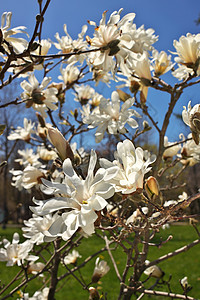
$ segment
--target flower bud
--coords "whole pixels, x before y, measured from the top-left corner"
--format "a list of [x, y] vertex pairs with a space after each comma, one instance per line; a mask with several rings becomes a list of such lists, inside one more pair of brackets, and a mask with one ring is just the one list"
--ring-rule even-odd
[[188, 284], [188, 282], [187, 277], [185, 277], [181, 279], [180, 282], [181, 286], [185, 289], [187, 288]]
[[51, 127], [49, 128], [48, 129], [48, 137], [50, 141], [55, 147], [57, 150], [59, 155], [63, 162], [66, 158], [70, 158], [72, 160], [74, 159], [74, 155], [68, 142], [64, 137], [60, 131], [56, 128]]
[[119, 96], [120, 100], [124, 102], [130, 98], [132, 97], [127, 93], [119, 89], [117, 89], [117, 92]]
[[100, 260], [99, 256], [96, 260], [95, 265], [94, 271], [92, 277], [92, 281], [93, 283], [97, 283], [100, 279], [102, 277], [110, 270], [110, 268], [107, 264], [107, 262], [103, 260], [99, 262], [99, 258]]
[[[151, 266], [145, 269], [144, 274], [149, 276], [151, 277], [158, 278], [158, 279], [163, 277], [165, 273], [161, 270], [161, 268], [156, 265], [152, 265], [154, 266]], [[149, 262], [150, 261], [145, 261], [145, 263], [148, 267]]]
[[92, 287], [90, 287], [89, 290], [89, 300], [99, 300], [100, 298], [99, 294], [96, 288]]
[[159, 185], [155, 177], [151, 176], [146, 180], [145, 187], [145, 189], [150, 199], [155, 195], [158, 196], [159, 194]]

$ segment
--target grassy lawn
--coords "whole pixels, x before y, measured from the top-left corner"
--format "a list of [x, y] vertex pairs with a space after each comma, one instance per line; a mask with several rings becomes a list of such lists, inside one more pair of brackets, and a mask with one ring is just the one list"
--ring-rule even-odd
[[[164, 280], [168, 280], [171, 274], [172, 276], [170, 283], [172, 291], [181, 293], [181, 288], [178, 280], [187, 275], [189, 284], [193, 287], [189, 295], [200, 299], [200, 260], [199, 256], [200, 252], [200, 245], [196, 245], [187, 252], [185, 252], [159, 264], [159, 265], [165, 273]], [[175, 250], [197, 239], [197, 235], [195, 231], [191, 226], [185, 225], [176, 225], [162, 231], [155, 236], [152, 242], [159, 243], [161, 235], [165, 241], [169, 235], [173, 235], [173, 239], [160, 248], [154, 247], [150, 248], [148, 259], [151, 261], [167, 253]], [[107, 261], [111, 269], [101, 280], [97, 285], [100, 293], [102, 291], [107, 293], [108, 300], [116, 300], [119, 292], [119, 283], [110, 259], [108, 253], [104, 252], [99, 256]], [[58, 286], [59, 292], [57, 293], [56, 300], [67, 299], [67, 300], [82, 299], [80, 300], [88, 299], [88, 293], [82, 289], [82, 287], [72, 276], [68, 276]], [[78, 263], [83, 262], [86, 257], [105, 246], [102, 240], [94, 235], [93, 238], [85, 239], [77, 249], [83, 258], [79, 258]], [[19, 270], [18, 266], [10, 267], [6, 267], [4, 262], [0, 262], [0, 275], [1, 285], [9, 282]], [[81, 274], [87, 284], [91, 281], [91, 277], [93, 272], [95, 261], [95, 257], [85, 266], [81, 272]], [[120, 272], [121, 274], [126, 262], [126, 258], [122, 250], [119, 247], [113, 254]], [[25, 291], [30, 293], [30, 297], [37, 290], [39, 289], [43, 280], [42, 278], [37, 278], [35, 281], [31, 282], [30, 286], [26, 287]], [[11, 241], [12, 239], [13, 232], [21, 230], [17, 229], [9, 228], [5, 230], [0, 229], [1, 241], [4, 236]], [[146, 289], [155, 283], [155, 279], [153, 278], [146, 283]], [[162, 299], [164, 298], [152, 296], [151, 298], [146, 296], [141, 299]], [[63, 274], [65, 271], [64, 267], [61, 267], [58, 273]], [[159, 287], [160, 290], [168, 290], [165, 288]], [[13, 299], [17, 299], [17, 295], [14, 295]], [[148, 277], [143, 275], [142, 280]], [[79, 278], [80, 275], [77, 271], [76, 274]]]

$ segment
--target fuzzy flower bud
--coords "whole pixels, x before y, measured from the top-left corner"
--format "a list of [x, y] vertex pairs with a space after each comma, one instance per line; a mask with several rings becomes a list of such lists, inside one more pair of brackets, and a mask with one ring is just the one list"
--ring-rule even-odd
[[50, 141], [55, 147], [57, 150], [60, 157], [63, 161], [67, 158], [71, 158], [69, 159], [72, 160], [74, 159], [74, 155], [68, 142], [64, 137], [60, 131], [56, 128], [51, 127], [49, 128], [48, 129], [48, 137]]

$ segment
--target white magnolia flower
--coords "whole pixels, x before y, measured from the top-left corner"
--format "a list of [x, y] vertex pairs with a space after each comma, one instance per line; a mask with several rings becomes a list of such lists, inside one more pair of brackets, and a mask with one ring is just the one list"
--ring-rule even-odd
[[[83, 25], [81, 33], [78, 34], [78, 39], [74, 40], [71, 37], [67, 31], [67, 27], [65, 23], [63, 27], [66, 35], [61, 37], [60, 38], [59, 33], [56, 33], [55, 38], [57, 39], [57, 43], [54, 43], [55, 47], [60, 50], [65, 54], [74, 52], [78, 52], [85, 51], [87, 48], [87, 43], [83, 38], [87, 30], [87, 25]], [[67, 63], [75, 62], [79, 61], [82, 64], [85, 59], [85, 54], [80, 54], [76, 55], [72, 55], [69, 59], [68, 57]]]
[[177, 155], [177, 154], [181, 148], [181, 145], [177, 144], [174, 142], [170, 142], [169, 143], [168, 138], [166, 135], [164, 138], [164, 147], [170, 147], [165, 150], [164, 149], [163, 155], [163, 159], [165, 160], [172, 159], [173, 156]]
[[74, 250], [73, 249], [72, 253], [69, 253], [69, 254], [65, 256], [63, 260], [65, 265], [71, 264], [75, 264], [79, 256], [80, 258], [82, 257], [79, 253], [78, 251]]
[[35, 133], [34, 126], [35, 128], [35, 123], [32, 123], [30, 119], [29, 122], [27, 118], [24, 118], [24, 127], [22, 127], [18, 126], [17, 129], [14, 130], [9, 134], [8, 139], [11, 140], [16, 140], [20, 139], [25, 141], [28, 142], [30, 141], [31, 137], [31, 133]]
[[41, 162], [39, 162], [39, 155], [34, 153], [34, 152], [33, 148], [27, 148], [23, 150], [18, 150], [18, 153], [21, 157], [14, 160], [25, 167], [29, 165], [33, 166], [37, 168], [42, 166]]
[[152, 77], [150, 68], [151, 68], [147, 52], [145, 52], [142, 54], [132, 55], [132, 60], [130, 60], [130, 65], [129, 69], [130, 69], [132, 73], [134, 70], [134, 75], [136, 76], [135, 80], [139, 82], [140, 86], [141, 93], [140, 96], [140, 101], [142, 102], [146, 102], [148, 90], [148, 85], [149, 87]]
[[32, 249], [33, 248], [33, 244], [28, 240], [20, 244], [19, 241], [19, 235], [18, 233], [14, 233], [12, 243], [11, 243], [6, 239], [3, 240], [4, 246], [4, 248], [1, 248], [0, 251], [0, 261], [7, 261], [7, 266], [12, 266], [15, 264], [17, 264], [19, 266], [24, 263], [25, 260], [32, 261], [34, 261], [38, 259], [38, 257], [37, 256], [29, 255], [29, 253]]
[[51, 80], [51, 78], [49, 77], [45, 77], [40, 85], [34, 74], [31, 74], [28, 79], [30, 81], [28, 82], [25, 80], [20, 84], [24, 91], [21, 95], [22, 100], [27, 100], [27, 107], [28, 107], [32, 106], [35, 110], [40, 112], [43, 117], [45, 118], [47, 117], [46, 110], [50, 109], [54, 110], [58, 109], [56, 104], [58, 100], [56, 96], [57, 92], [57, 89], [53, 87], [49, 87], [49, 89], [47, 86]]
[[106, 130], [107, 130], [109, 134], [127, 133], [127, 129], [125, 127], [126, 123], [133, 128], [139, 127], [137, 121], [133, 117], [133, 116], [137, 117], [141, 117], [135, 110], [130, 108], [134, 104], [134, 99], [130, 98], [123, 103], [120, 108], [120, 99], [118, 94], [115, 90], [111, 96], [111, 102], [102, 97], [100, 100], [99, 109], [94, 111], [83, 118], [83, 122], [89, 125], [90, 128], [97, 128], [95, 135], [95, 139], [98, 144], [103, 138]]
[[51, 47], [51, 44], [49, 40], [43, 39], [41, 41], [40, 39], [39, 45], [37, 49], [31, 52], [32, 54], [39, 55], [47, 55], [48, 52]]
[[56, 152], [53, 150], [49, 150], [42, 146], [37, 148], [37, 153], [40, 159], [44, 160], [42, 161], [47, 161], [54, 160], [58, 157]]
[[5, 12], [2, 14], [1, 21], [1, 27], [0, 29], [2, 34], [3, 40], [2, 46], [8, 51], [9, 51], [7, 44], [4, 41], [4, 40], [10, 44], [13, 48], [16, 53], [21, 53], [28, 47], [28, 43], [25, 39], [21, 38], [17, 38], [13, 37], [12, 36], [19, 33], [27, 33], [23, 30], [27, 28], [23, 26], [20, 26], [10, 29], [11, 23], [12, 12]]
[[29, 296], [29, 293], [22, 293], [20, 290], [20, 298], [16, 299], [19, 300], [48, 300], [49, 289], [50, 288], [46, 287], [41, 291], [36, 291], [32, 297]]
[[186, 109], [185, 105], [183, 108], [185, 109], [182, 111], [182, 117], [185, 124], [189, 126], [191, 130], [193, 139], [198, 146], [199, 142], [200, 126], [200, 104], [196, 104], [192, 109], [191, 105], [191, 101], [188, 102], [188, 106]]
[[70, 85], [77, 81], [79, 78], [83, 78], [82, 77], [80, 73], [80, 71], [75, 65], [74, 67], [74, 63], [70, 63], [72, 64], [68, 64], [64, 69], [62, 68], [60, 69], [61, 75], [58, 76], [58, 79], [63, 81], [66, 87], [70, 88]]
[[187, 67], [184, 65], [178, 64], [178, 68], [172, 72], [172, 75], [177, 78], [179, 79], [177, 80], [186, 80], [189, 76], [190, 75], [194, 75], [194, 72], [192, 68]]
[[16, 187], [19, 191], [23, 190], [23, 171], [21, 170], [15, 170], [13, 169], [9, 171], [13, 176], [12, 179], [13, 183], [12, 181], [11, 185]]
[[[177, 155], [180, 159], [180, 162], [184, 165], [194, 166], [196, 164], [200, 161], [200, 147], [199, 143], [197, 146], [196, 144], [192, 138], [192, 133], [190, 133], [187, 137], [188, 140], [187, 141], [183, 143], [181, 151], [181, 153]], [[183, 134], [180, 134], [180, 139], [181, 137], [184, 141], [185, 139], [185, 138]]]
[[148, 211], [148, 208], [147, 207], [143, 207], [141, 208], [142, 212], [141, 214], [141, 211], [138, 209], [136, 209], [131, 216], [127, 219], [126, 224], [128, 225], [130, 223], [136, 223], [136, 222], [141, 220], [142, 216], [142, 213], [146, 215], [147, 215]]
[[157, 76], [158, 77], [172, 69], [172, 68], [174, 65], [171, 61], [171, 55], [166, 55], [168, 54], [164, 51], [158, 52], [157, 50], [153, 50], [152, 52], [153, 60], [153, 67], [155, 76]]
[[107, 274], [110, 269], [110, 267], [108, 266], [106, 261], [102, 260], [100, 262], [100, 258], [99, 257], [96, 259], [94, 271], [92, 277], [92, 282], [94, 283], [98, 282], [100, 278]]
[[[163, 277], [164, 275], [164, 273], [159, 266], [155, 265], [148, 267], [145, 269], [144, 274], [145, 274], [152, 277], [159, 278]], [[149, 262], [150, 263], [147, 259], [145, 262], [145, 264], [148, 266]]]
[[77, 85], [74, 87], [76, 94], [75, 93], [75, 98], [74, 100], [81, 103], [82, 105], [87, 104], [88, 101], [94, 96], [95, 92], [95, 91], [91, 86], [87, 85]]
[[32, 218], [28, 219], [30, 220], [25, 220], [24, 223], [26, 227], [22, 227], [23, 235], [25, 237], [31, 240], [29, 241], [37, 245], [54, 240], [54, 238], [52, 239], [48, 234], [48, 232], [47, 232], [51, 225], [55, 222], [58, 217], [57, 213], [53, 215], [49, 214], [42, 217], [33, 214]]
[[[59, 210], [60, 216], [52, 225], [49, 230], [50, 234], [54, 235], [60, 235], [65, 240], [69, 239], [80, 227], [86, 234], [91, 235], [94, 231], [94, 222], [97, 220], [98, 216], [96, 212], [101, 211], [107, 204], [106, 199], [110, 198], [114, 193], [114, 189], [112, 185], [104, 181], [106, 171], [102, 169], [99, 169], [94, 176], [94, 170], [97, 159], [97, 154], [92, 150], [89, 164], [87, 177], [84, 179], [80, 178], [74, 170], [70, 158], [66, 159], [63, 164], [63, 169], [65, 177], [62, 183], [51, 182], [43, 179], [44, 188], [43, 186], [43, 192], [56, 195], [52, 198], [47, 200], [33, 200], [37, 206], [30, 209], [37, 215], [44, 215], [56, 212]], [[60, 231], [62, 227], [63, 232]]]
[[196, 71], [198, 76], [200, 73], [199, 61], [200, 53], [200, 34], [193, 34], [187, 33], [187, 35], [185, 36], [181, 36], [178, 42], [175, 39], [173, 44], [176, 49], [176, 53], [179, 56], [174, 59], [177, 63], [185, 65], [187, 67], [192, 69]]
[[[29, 265], [27, 270], [28, 274], [37, 274], [37, 273], [42, 271], [44, 269], [45, 265], [45, 264], [41, 262], [36, 262], [38, 263], [31, 262]], [[43, 275], [42, 273], [41, 275]]]
[[38, 187], [39, 184], [41, 184], [41, 179], [46, 177], [45, 176], [46, 170], [36, 168], [36, 167], [28, 165], [23, 171], [22, 186], [26, 189], [30, 189], [35, 186], [36, 187]]
[[106, 159], [100, 159], [100, 165], [107, 170], [106, 180], [112, 183], [115, 187], [116, 192], [122, 192], [122, 194], [130, 194], [134, 192], [143, 188], [143, 180], [146, 173], [150, 171], [151, 167], [148, 166], [155, 161], [155, 156], [148, 157], [146, 162], [144, 158], [146, 155], [141, 147], [135, 148], [133, 144], [130, 140], [125, 140], [117, 144], [117, 152], [114, 153], [115, 159], [112, 163]]
[[188, 284], [188, 277], [186, 276], [180, 280], [180, 282], [183, 287], [183, 288], [187, 288]]
[[[98, 27], [94, 21], [89, 21], [89, 25], [94, 25], [95, 27], [94, 37], [92, 39], [87, 36], [87, 40], [91, 47], [96, 49], [100, 48], [101, 50], [92, 54], [90, 61], [94, 66], [105, 71], [111, 71], [114, 73], [116, 68], [116, 64], [123, 68], [125, 63], [125, 59], [133, 46], [134, 42], [131, 37], [128, 31], [126, 32], [120, 29], [124, 24], [128, 23], [132, 24], [135, 17], [135, 13], [126, 14], [120, 21], [120, 15], [122, 11], [121, 8], [118, 12], [116, 11], [111, 14], [106, 25], [106, 10], [103, 14]], [[112, 59], [115, 57], [116, 61]]]

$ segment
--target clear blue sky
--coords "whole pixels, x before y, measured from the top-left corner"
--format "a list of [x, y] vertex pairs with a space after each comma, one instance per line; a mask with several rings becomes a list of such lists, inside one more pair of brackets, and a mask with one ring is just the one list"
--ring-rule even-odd
[[[49, 38], [55, 41], [54, 34], [59, 31], [60, 36], [64, 35], [63, 28], [63, 24], [67, 24], [68, 31], [71, 36], [76, 38], [81, 29], [82, 25], [87, 24], [87, 20], [94, 20], [98, 23], [101, 18], [102, 11], [108, 10], [108, 15], [119, 8], [124, 8], [122, 15], [132, 12], [136, 13], [135, 23], [138, 27], [144, 24], [146, 28], [152, 27], [155, 31], [156, 35], [159, 35], [159, 40], [155, 45], [156, 49], [168, 51], [169, 50], [174, 51], [173, 44], [173, 40], [189, 32], [195, 34], [200, 32], [200, 26], [196, 25], [195, 21], [198, 17], [200, 13], [200, 0], [169, 0], [165, 1], [159, 0], [114, 0], [103, 0], [99, 1], [89, 0], [84, 1], [80, 0], [69, 1], [63, 0], [52, 0], [46, 14], [43, 29], [43, 38]], [[33, 27], [35, 23], [35, 17], [38, 12], [38, 7], [37, 0], [7, 0], [1, 2], [1, 14], [5, 11], [13, 11], [11, 27], [22, 25], [27, 26], [27, 32], [31, 35], [33, 31]], [[167, 108], [167, 103], [168, 99], [162, 98], [158, 95], [154, 93], [150, 93], [148, 99], [156, 108], [153, 112], [155, 118], [160, 122], [163, 110]], [[196, 103], [200, 102], [200, 86], [193, 89], [188, 89], [182, 97], [180, 102], [176, 108], [176, 112], [181, 112], [183, 105], [187, 104], [189, 100], [192, 100], [192, 105]], [[168, 132], [172, 139], [178, 136], [174, 134], [174, 123], [171, 127]], [[162, 79], [170, 80], [169, 75]], [[58, 80], [55, 77], [54, 81]]]

